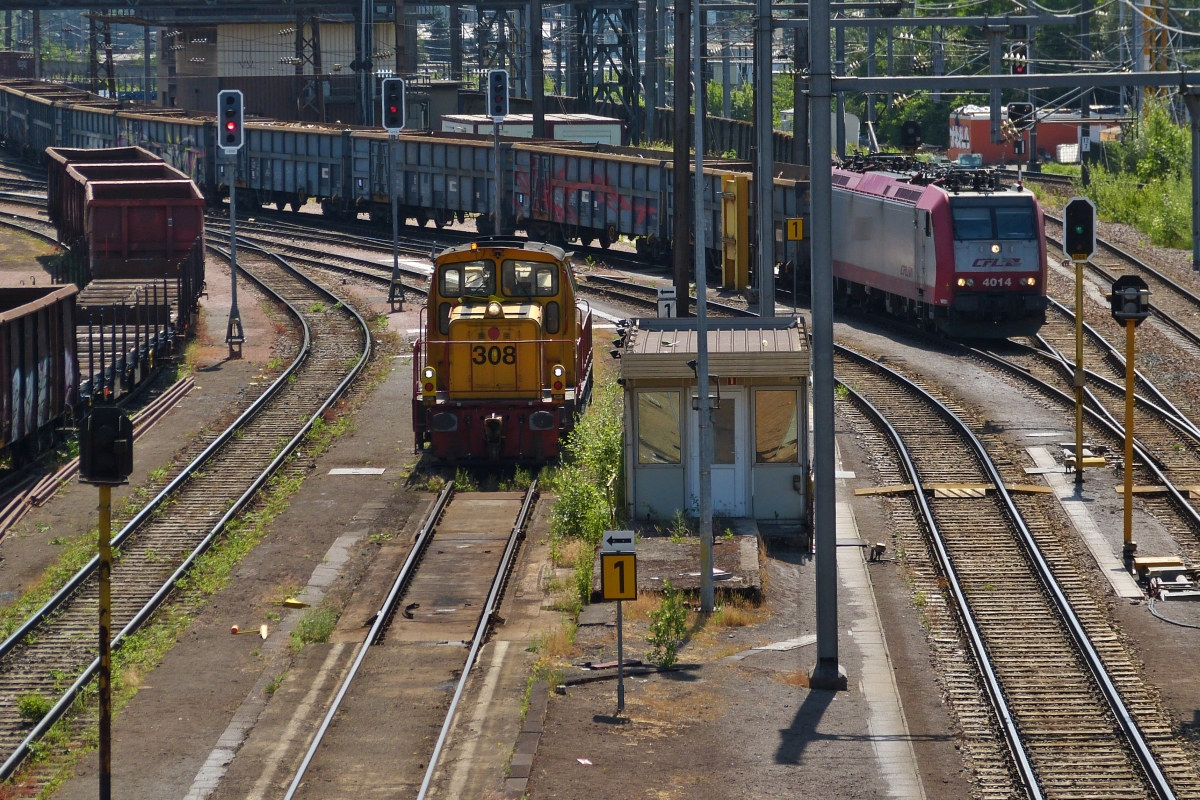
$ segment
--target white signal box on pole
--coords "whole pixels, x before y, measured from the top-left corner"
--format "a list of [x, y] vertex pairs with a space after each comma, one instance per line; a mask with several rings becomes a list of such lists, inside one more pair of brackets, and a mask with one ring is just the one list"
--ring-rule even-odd
[[668, 287], [658, 287], [657, 292], [657, 309], [659, 318], [673, 318], [678, 316], [677, 311], [677, 289], [673, 286]]
[[488, 88], [489, 115], [497, 123], [509, 115], [509, 75], [507, 70], [501, 69], [489, 70], [488, 77]]

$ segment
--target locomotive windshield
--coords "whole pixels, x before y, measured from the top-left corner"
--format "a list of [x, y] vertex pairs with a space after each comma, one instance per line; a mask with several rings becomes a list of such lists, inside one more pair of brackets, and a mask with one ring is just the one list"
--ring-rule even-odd
[[558, 294], [557, 265], [552, 263], [536, 261], [504, 260], [502, 267], [502, 285], [505, 296], [514, 297], [539, 297], [554, 296]]
[[474, 261], [454, 263], [443, 266], [440, 273], [440, 294], [445, 297], [488, 297], [495, 294], [495, 278], [494, 263], [489, 260]]
[[954, 227], [954, 239], [959, 240], [1031, 239], [1036, 238], [1035, 230], [1034, 209], [1030, 204], [1010, 205], [984, 204], [976, 202], [963, 204], [953, 203], [951, 207]]

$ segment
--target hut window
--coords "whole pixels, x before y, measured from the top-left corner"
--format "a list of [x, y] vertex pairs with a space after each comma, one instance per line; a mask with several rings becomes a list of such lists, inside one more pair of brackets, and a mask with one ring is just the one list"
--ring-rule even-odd
[[679, 391], [648, 391], [638, 393], [638, 464], [679, 464], [681, 460], [681, 440], [679, 410]]
[[797, 433], [797, 393], [793, 390], [760, 390], [755, 393], [755, 431], [757, 463], [798, 463]]

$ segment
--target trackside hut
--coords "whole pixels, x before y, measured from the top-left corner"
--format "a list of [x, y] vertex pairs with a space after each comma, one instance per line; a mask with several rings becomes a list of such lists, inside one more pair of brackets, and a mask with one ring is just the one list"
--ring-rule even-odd
[[[713, 513], [731, 517], [751, 517], [762, 520], [804, 520], [808, 493], [807, 388], [809, 357], [806, 335], [793, 319], [716, 320], [708, 322], [710, 393], [719, 402], [713, 413]], [[620, 381], [624, 388], [626, 494], [630, 516], [644, 520], [667, 520], [679, 509], [692, 516], [698, 513], [699, 484], [697, 382], [692, 363], [696, 358], [697, 327], [694, 319], [637, 319], [620, 354]]]

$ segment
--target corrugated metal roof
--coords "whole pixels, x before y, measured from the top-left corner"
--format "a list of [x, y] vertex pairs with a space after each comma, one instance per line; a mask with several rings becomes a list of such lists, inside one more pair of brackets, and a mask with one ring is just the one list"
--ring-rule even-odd
[[[808, 373], [809, 358], [806, 337], [794, 320], [721, 320], [709, 321], [707, 336], [711, 375], [755, 377], [796, 376]], [[665, 378], [695, 378], [695, 373], [688, 364], [696, 355], [697, 332], [695, 319], [647, 319], [636, 321], [621, 356], [621, 377], [628, 379]]]

